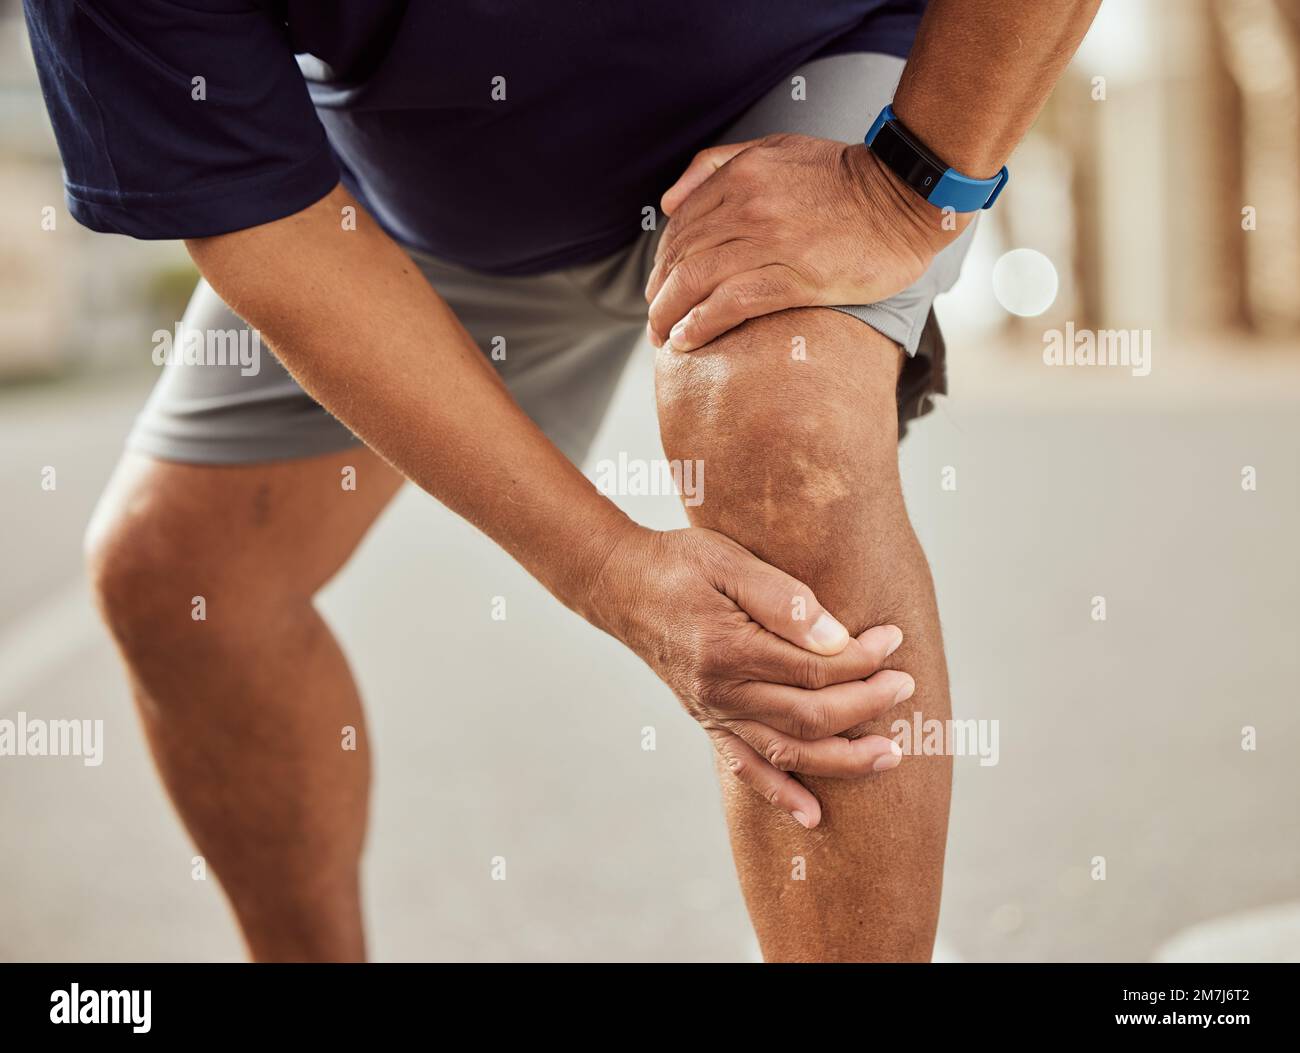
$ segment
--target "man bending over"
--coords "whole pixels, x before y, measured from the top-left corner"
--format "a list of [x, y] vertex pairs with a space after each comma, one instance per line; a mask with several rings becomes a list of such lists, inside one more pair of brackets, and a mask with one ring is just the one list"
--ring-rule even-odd
[[[338, 749], [340, 726], [364, 727], [359, 699], [342, 653], [312, 602], [406, 478], [490, 535], [567, 606], [634, 649], [670, 687], [715, 744], [733, 852], [765, 957], [771, 960], [928, 960], [936, 927], [949, 800], [948, 759], [901, 756], [885, 734], [897, 705], [946, 720], [949, 694], [931, 579], [902, 503], [895, 448], [901, 429], [943, 386], [942, 346], [930, 302], [956, 279], [972, 216], [1000, 192], [1005, 164], [1086, 30], [1099, 0], [799, 0], [524, 3], [517, 0], [26, 0], [27, 18], [75, 219], [95, 230], [184, 241], [203, 276], [182, 325], [199, 334], [251, 327], [274, 352], [259, 367], [174, 355], [138, 420], [87, 536], [100, 605], [123, 655], [160, 774], [199, 848], [219, 876], [255, 960], [347, 960], [365, 955], [358, 874], [367, 811], [368, 755]], [[577, 470], [624, 365], [648, 324], [667, 456], [707, 461], [710, 490], [686, 529], [659, 533], [631, 522]], [[787, 881], [791, 856], [810, 858], [806, 882]], [[188, 618], [191, 596], [207, 597], [207, 621]], [[356, 466], [357, 491], [340, 492], [343, 465]]]

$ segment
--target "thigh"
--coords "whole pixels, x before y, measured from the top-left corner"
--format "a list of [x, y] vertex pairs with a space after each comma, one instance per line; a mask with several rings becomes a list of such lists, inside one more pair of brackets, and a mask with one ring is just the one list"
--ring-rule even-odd
[[[934, 595], [926, 564], [907, 517], [899, 484], [893, 391], [903, 355], [892, 341], [840, 312], [820, 308], [785, 312], [753, 320], [695, 353], [661, 352], [657, 361], [657, 394], [666, 455], [704, 461], [704, 501], [688, 511], [693, 523], [719, 530], [810, 586], [820, 601], [855, 634], [872, 625], [896, 624], [905, 641], [888, 663], [914, 676], [917, 693], [882, 718], [851, 733], [891, 734], [896, 719], [948, 719], [948, 689]], [[894, 770], [856, 780], [804, 779], [822, 803], [822, 825], [808, 832], [724, 772], [719, 772], [737, 872], [765, 955], [770, 960], [928, 960], [939, 906], [951, 766], [947, 757], [909, 756]]]

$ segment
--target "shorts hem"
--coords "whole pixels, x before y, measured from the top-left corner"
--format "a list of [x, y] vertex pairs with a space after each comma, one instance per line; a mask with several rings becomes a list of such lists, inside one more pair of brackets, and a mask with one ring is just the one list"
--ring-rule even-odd
[[908, 357], [914, 357], [918, 349], [924, 324], [929, 312], [929, 306], [916, 317], [913, 312], [902, 312], [884, 302], [868, 305], [835, 306], [831, 308], [855, 317], [899, 345]]
[[152, 435], [147, 432], [131, 432], [124, 445], [128, 451], [147, 455], [160, 460], [201, 465], [242, 465], [304, 459], [340, 452], [365, 445], [352, 435], [338, 435], [291, 438], [278, 436], [263, 442], [242, 438], [238, 440], [217, 440], [181, 439]]

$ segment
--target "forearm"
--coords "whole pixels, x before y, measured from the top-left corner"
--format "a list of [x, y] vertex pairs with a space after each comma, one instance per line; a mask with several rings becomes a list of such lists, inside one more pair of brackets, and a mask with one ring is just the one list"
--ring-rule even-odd
[[343, 230], [339, 210], [355, 201], [340, 189], [299, 214], [258, 228], [188, 243], [192, 256], [216, 291], [255, 328], [305, 389], [403, 474], [492, 537], [565, 603], [583, 613], [586, 588], [612, 541], [630, 523], [548, 440], [515, 403], [485, 358], [406, 253], [382, 232], [358, 205], [356, 230]]
[[1003, 0], [931, 0], [892, 104], [899, 119], [942, 159], [968, 175], [985, 178], [995, 175], [1033, 123], [1051, 91], [1081, 41], [1100, 6], [1100, 0], [1039, 0], [1033, 3], [1007, 3]]

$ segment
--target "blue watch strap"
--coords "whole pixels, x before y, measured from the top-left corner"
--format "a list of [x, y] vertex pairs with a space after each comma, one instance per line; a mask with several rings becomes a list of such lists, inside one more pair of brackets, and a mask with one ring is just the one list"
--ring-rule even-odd
[[[873, 123], [864, 141], [892, 171], [929, 202], [939, 208], [950, 208], [958, 212], [970, 212], [991, 208], [1009, 179], [1009, 170], [1005, 165], [997, 175], [988, 179], [977, 179], [964, 175], [941, 161], [907, 130], [897, 118], [891, 105], [886, 105]], [[880, 135], [888, 124], [889, 129], [885, 136]]]
[[980, 180], [965, 176], [949, 166], [926, 200], [938, 207], [951, 207], [959, 213], [990, 209], [1009, 180], [1009, 169], [1004, 165], [999, 174], [989, 179]]
[[867, 133], [865, 139], [865, 145], [871, 146], [877, 135], [886, 122], [897, 119], [892, 108], [892, 104], [887, 104], [880, 112]]

